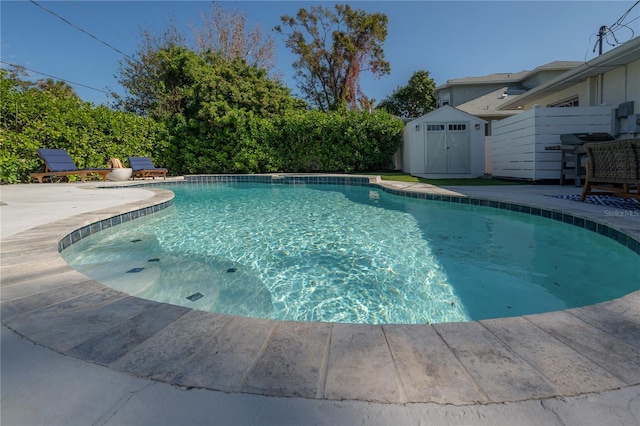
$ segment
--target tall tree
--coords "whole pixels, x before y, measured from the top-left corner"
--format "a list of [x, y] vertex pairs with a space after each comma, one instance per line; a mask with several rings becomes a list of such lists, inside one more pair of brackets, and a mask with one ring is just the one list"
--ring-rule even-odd
[[174, 89], [180, 83], [174, 80], [160, 82], [165, 71], [166, 65], [160, 53], [176, 48], [186, 46], [186, 37], [178, 31], [173, 18], [171, 18], [166, 30], [159, 35], [154, 34], [149, 28], [141, 30], [141, 40], [133, 57], [127, 57], [119, 62], [118, 82], [129, 92], [122, 98], [114, 94], [117, 106], [123, 110], [145, 115], [157, 112], [162, 103], [166, 107], [166, 99], [160, 100], [166, 96], [166, 92]]
[[360, 9], [354, 10], [348, 5], [337, 4], [334, 12], [328, 8], [314, 6], [308, 11], [304, 8], [300, 9], [295, 17], [286, 15], [281, 17], [281, 23], [290, 30], [286, 32], [279, 24], [274, 30], [286, 36], [286, 46], [300, 58], [293, 65], [298, 86], [302, 93], [312, 105], [323, 111], [334, 110], [346, 105], [353, 109], [357, 108], [358, 100], [363, 94], [359, 83], [361, 73], [368, 71], [379, 77], [390, 73], [390, 65], [385, 59], [382, 45], [387, 36], [387, 16], [379, 13], [369, 14]]
[[160, 52], [167, 52], [177, 47], [184, 48], [197, 53], [202, 57], [213, 54], [230, 62], [239, 60], [268, 72], [274, 68], [275, 60], [275, 51], [273, 38], [262, 31], [259, 25], [247, 29], [245, 14], [235, 11], [228, 13], [216, 4], [213, 9], [201, 13], [202, 27], [192, 26], [192, 30], [195, 37], [195, 45], [190, 46], [186, 35], [180, 31], [174, 17], [169, 17], [165, 30], [158, 35], [147, 28], [141, 31], [141, 41], [133, 58], [129, 57], [123, 59], [119, 65], [119, 82], [130, 92], [123, 98], [114, 95], [118, 106], [123, 109], [140, 113], [156, 110], [159, 102], [158, 96], [162, 96], [167, 107], [167, 93], [182, 84], [178, 81], [170, 79], [163, 82], [167, 85], [162, 88], [163, 94], [156, 92], [161, 89], [157, 83], [164, 71], [163, 67], [167, 65], [161, 58]]
[[213, 51], [230, 61], [237, 59], [243, 59], [250, 65], [254, 65], [269, 71], [273, 70], [275, 66], [275, 44], [272, 36], [262, 30], [260, 24], [248, 29], [246, 14], [235, 10], [227, 13], [219, 4], [215, 4], [206, 11], [201, 13], [202, 28], [192, 27], [197, 46], [200, 52]]
[[65, 82], [66, 81], [55, 80], [51, 78], [43, 79], [39, 80], [34, 84], [41, 90], [54, 92], [62, 96], [76, 96], [75, 91], [72, 86]]
[[[168, 146], [164, 153], [163, 164], [175, 173], [248, 172], [259, 172], [273, 169], [268, 146], [264, 147], [258, 142], [262, 137], [262, 129], [268, 127], [271, 119], [282, 116], [289, 110], [303, 107], [291, 95], [288, 88], [269, 78], [264, 69], [249, 65], [242, 59], [229, 60], [212, 51], [199, 53], [183, 46], [173, 45], [150, 52], [144, 56], [144, 65], [138, 66], [122, 80], [122, 85], [132, 93], [140, 94], [137, 98], [132, 96], [129, 104], [140, 112], [165, 124], [168, 130]], [[141, 79], [135, 79], [136, 73], [141, 68], [144, 72]], [[140, 85], [140, 80], [146, 80]]]
[[264, 117], [279, 113], [287, 109], [300, 106], [290, 95], [289, 89], [269, 78], [264, 69], [249, 65], [242, 59], [229, 60], [213, 52], [198, 53], [183, 46], [169, 44], [152, 51], [147, 51], [140, 55], [142, 61], [122, 71], [120, 82], [131, 94], [127, 104], [129, 110], [162, 119], [174, 119], [178, 114], [192, 120], [201, 117], [202, 109], [206, 108], [224, 111], [239, 109]]
[[413, 73], [406, 86], [398, 87], [393, 93], [378, 104], [377, 108], [386, 110], [389, 113], [405, 118], [414, 118], [425, 114], [435, 109], [436, 101], [434, 97], [435, 83], [428, 71], [421, 70]]

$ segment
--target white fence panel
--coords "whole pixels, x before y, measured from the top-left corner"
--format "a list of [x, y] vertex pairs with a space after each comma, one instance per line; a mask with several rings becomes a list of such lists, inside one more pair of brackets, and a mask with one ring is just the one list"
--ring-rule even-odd
[[492, 168], [494, 176], [522, 179], [532, 179], [533, 171], [533, 159], [532, 153], [535, 140], [535, 111], [532, 109], [492, 124]]
[[492, 170], [494, 176], [499, 177], [533, 180], [559, 179], [561, 166], [561, 152], [547, 151], [545, 147], [560, 144], [560, 135], [570, 133], [612, 133], [612, 107], [608, 106], [594, 107], [548, 108], [536, 107], [517, 115], [492, 123]]

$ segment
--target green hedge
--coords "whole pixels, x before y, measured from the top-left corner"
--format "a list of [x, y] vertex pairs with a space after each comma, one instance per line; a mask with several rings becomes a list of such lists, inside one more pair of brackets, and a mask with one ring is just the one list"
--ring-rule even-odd
[[331, 172], [378, 171], [393, 170], [392, 157], [401, 146], [403, 122], [382, 111], [372, 113], [352, 111], [345, 111], [325, 113], [314, 111], [292, 112], [281, 118], [273, 135], [275, 138], [272, 142], [281, 159], [281, 170], [291, 172], [313, 172], [318, 171]]
[[15, 80], [8, 78], [3, 74], [0, 83], [0, 115], [1, 119], [0, 132], [0, 182], [5, 183], [25, 182], [30, 181], [29, 173], [44, 170], [44, 165], [37, 155], [37, 148], [60, 148], [66, 150], [79, 168], [92, 167], [106, 167], [109, 158], [115, 157], [126, 163], [127, 156], [134, 155], [158, 157], [166, 150], [166, 132], [163, 125], [133, 114], [112, 110], [104, 106], [95, 107], [92, 103], [83, 102], [74, 95], [57, 93], [33, 88], [21, 90]]
[[156, 164], [168, 168], [171, 175], [204, 173], [332, 172], [383, 171], [393, 169], [392, 158], [401, 145], [402, 121], [382, 111], [368, 112], [343, 111], [327, 113], [292, 109], [278, 116], [260, 117], [249, 111], [217, 105], [203, 105], [194, 118], [187, 119], [181, 114], [176, 114], [160, 123], [149, 118], [83, 102], [74, 95], [32, 88], [24, 89], [16, 79], [8, 78], [5, 70], [0, 75], [1, 116], [0, 135], [0, 182], [5, 183], [30, 182], [29, 173], [43, 170], [43, 165], [36, 152], [38, 148], [61, 148], [67, 150], [78, 167], [106, 167], [109, 158], [116, 157], [126, 163], [127, 156], [150, 156]]
[[394, 168], [392, 159], [402, 143], [401, 134], [404, 122], [383, 112], [365, 113], [348, 111], [325, 113], [314, 111], [291, 111], [278, 118], [262, 118], [241, 110], [232, 110], [215, 120], [215, 125], [200, 128], [201, 122], [189, 123], [175, 122], [170, 126], [172, 137], [161, 163], [181, 174], [220, 173], [318, 172], [386, 171]]

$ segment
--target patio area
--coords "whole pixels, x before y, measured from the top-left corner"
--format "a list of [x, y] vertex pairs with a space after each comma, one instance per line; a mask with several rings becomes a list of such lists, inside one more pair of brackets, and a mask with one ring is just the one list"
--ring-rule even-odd
[[[98, 189], [91, 182], [80, 184], [15, 185], [2, 187], [2, 270], [2, 422], [8, 424], [373, 424], [637, 424], [640, 413], [640, 291], [603, 304], [560, 312], [475, 322], [412, 326], [374, 326], [318, 323], [289, 323], [210, 314], [130, 297], [92, 281], [70, 269], [58, 254], [58, 241], [82, 226], [170, 202], [171, 192], [149, 188]], [[640, 217], [633, 211], [557, 198], [579, 192], [575, 187], [534, 185], [439, 188], [423, 184], [385, 181], [377, 183], [395, 191], [470, 197], [546, 209], [579, 217], [640, 240]], [[130, 182], [107, 185], [127, 187]]]

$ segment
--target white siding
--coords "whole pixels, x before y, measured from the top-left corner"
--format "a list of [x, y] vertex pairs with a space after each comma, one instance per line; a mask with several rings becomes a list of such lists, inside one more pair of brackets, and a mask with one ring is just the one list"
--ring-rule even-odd
[[491, 136], [485, 136], [485, 174], [492, 174], [492, 140]]
[[627, 66], [627, 77], [628, 75], [626, 86], [627, 91], [625, 101], [635, 101], [635, 108], [637, 108], [636, 113], [640, 113], [640, 78], [637, 77], [640, 76], [640, 61], [635, 61]]
[[598, 107], [550, 108], [536, 107], [517, 115], [492, 123], [492, 172], [494, 176], [499, 177], [534, 180], [559, 179], [561, 154], [557, 152], [544, 150], [546, 146], [561, 144], [560, 135], [568, 133], [597, 133], [602, 132], [611, 133], [612, 113], [612, 106], [602, 106]]
[[[557, 91], [551, 95], [530, 102], [523, 105], [524, 110], [529, 110], [535, 104], [545, 106], [576, 95], [580, 96], [580, 107], [593, 106], [599, 106], [602, 104], [610, 105], [615, 108], [621, 103], [629, 101], [635, 101], [636, 109], [640, 103], [640, 64], [640, 60], [621, 66], [598, 76], [590, 77], [584, 81], [565, 89]], [[600, 82], [598, 82], [602, 76], [602, 88], [599, 90]]]
[[[604, 74], [603, 75], [603, 103], [605, 103], [616, 106], [620, 103], [625, 102], [627, 98], [625, 89], [626, 84], [621, 84], [627, 81], [627, 77], [626, 75], [627, 71], [626, 67], [620, 67]], [[638, 78], [637, 75], [634, 80]]]

